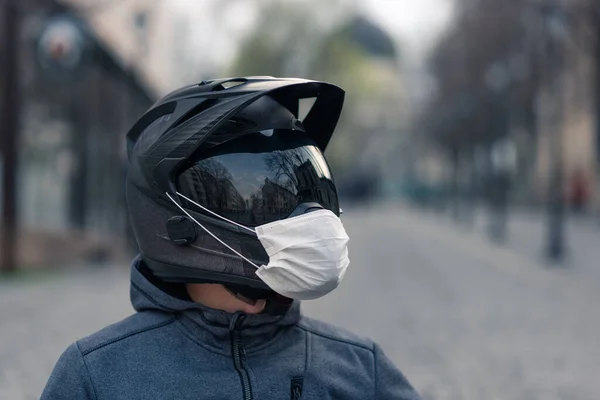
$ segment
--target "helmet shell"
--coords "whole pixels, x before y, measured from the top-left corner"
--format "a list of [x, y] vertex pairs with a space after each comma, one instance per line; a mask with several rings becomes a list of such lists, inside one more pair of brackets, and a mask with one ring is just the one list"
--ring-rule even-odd
[[[134, 125], [127, 134], [127, 148], [129, 163], [127, 178], [127, 204], [132, 226], [143, 260], [156, 276], [168, 281], [185, 282], [209, 282], [243, 285], [259, 288], [267, 287], [255, 274], [256, 268], [228, 250], [200, 228], [195, 239], [184, 245], [176, 243], [168, 236], [167, 223], [169, 219], [183, 213], [170, 199], [185, 207], [176, 194], [176, 177], [194, 155], [251, 133], [271, 129], [289, 129], [301, 131], [323, 152], [326, 148], [336, 127], [343, 106], [344, 90], [329, 83], [294, 78], [244, 77], [205, 81], [176, 90], [156, 102]], [[223, 241], [258, 264], [268, 262], [268, 257], [255, 235], [210, 215], [187, 209], [195, 219]], [[316, 98], [312, 108], [302, 121], [298, 120], [299, 100], [304, 98]]]

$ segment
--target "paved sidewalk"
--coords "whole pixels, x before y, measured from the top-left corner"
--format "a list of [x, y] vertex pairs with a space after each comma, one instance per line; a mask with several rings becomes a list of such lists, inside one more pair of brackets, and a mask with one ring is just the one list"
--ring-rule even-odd
[[91, 333], [130, 314], [132, 310], [128, 300], [129, 290], [128, 280], [129, 272], [128, 268], [93, 269], [85, 267], [66, 275], [66, 270], [37, 282], [17, 282], [9, 286], [7, 282], [0, 281], [0, 358], [0, 399], [5, 400], [38, 399], [49, 375], [58, 358], [70, 343]]
[[[567, 214], [564, 225], [565, 251], [565, 258], [563, 262], [555, 267], [565, 267], [571, 269], [576, 273], [586, 277], [600, 280], [600, 216], [590, 213], [581, 215]], [[519, 208], [508, 211], [507, 238], [505, 242], [497, 245], [507, 248], [520, 254], [534, 262], [545, 264], [549, 264], [545, 257], [547, 245], [548, 229], [548, 216], [545, 209], [535, 210]], [[473, 218], [471, 223], [465, 221], [456, 223], [456, 229], [474, 229], [478, 234], [487, 239], [488, 235], [487, 231], [491, 217], [487, 209], [481, 206], [475, 206], [473, 214]], [[451, 222], [450, 216], [444, 218]]]

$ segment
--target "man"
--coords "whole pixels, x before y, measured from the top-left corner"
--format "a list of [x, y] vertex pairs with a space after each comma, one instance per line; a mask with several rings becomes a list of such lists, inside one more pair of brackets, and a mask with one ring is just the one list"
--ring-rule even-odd
[[[306, 80], [253, 77], [204, 82], [172, 92], [152, 107], [127, 134], [130, 165], [127, 177], [127, 201], [132, 225], [141, 253], [131, 268], [131, 298], [136, 314], [70, 346], [59, 359], [41, 399], [330, 399], [418, 399], [416, 392], [374, 342], [300, 315], [299, 300], [320, 298], [337, 287], [348, 267], [348, 238], [339, 217], [340, 210], [334, 182], [322, 153], [334, 130], [342, 108], [344, 92], [334, 85]], [[299, 100], [305, 98], [317, 98], [311, 110], [301, 122], [298, 118]]]

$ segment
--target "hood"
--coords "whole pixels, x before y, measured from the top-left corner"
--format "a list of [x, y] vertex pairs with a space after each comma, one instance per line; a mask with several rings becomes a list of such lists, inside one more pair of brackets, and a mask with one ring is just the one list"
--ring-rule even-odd
[[179, 320], [194, 337], [206, 344], [218, 347], [229, 346], [229, 336], [234, 323], [241, 315], [245, 315], [239, 327], [243, 334], [244, 345], [249, 348], [255, 347], [266, 343], [278, 336], [281, 331], [288, 327], [296, 324], [300, 319], [300, 302], [296, 301], [285, 314], [278, 316], [263, 314], [250, 315], [242, 312], [231, 313], [206, 307], [198, 303], [173, 296], [160, 289], [147, 278], [140, 270], [142, 261], [139, 255], [133, 262], [131, 268], [131, 278], [130, 297], [133, 308], [138, 312], [159, 312], [177, 315]]

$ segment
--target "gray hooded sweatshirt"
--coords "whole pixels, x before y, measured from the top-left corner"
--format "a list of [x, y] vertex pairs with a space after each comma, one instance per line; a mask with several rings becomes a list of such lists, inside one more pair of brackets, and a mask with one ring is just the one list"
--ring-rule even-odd
[[204, 307], [196, 303], [171, 296], [152, 284], [138, 269], [135, 262], [131, 273], [131, 301], [137, 313], [71, 345], [60, 357], [42, 395], [41, 400], [104, 399], [108, 400], [161, 399], [320, 399], [392, 399], [413, 400], [419, 397], [402, 374], [373, 342], [324, 323], [302, 316], [297, 302], [284, 316], [233, 314]]

